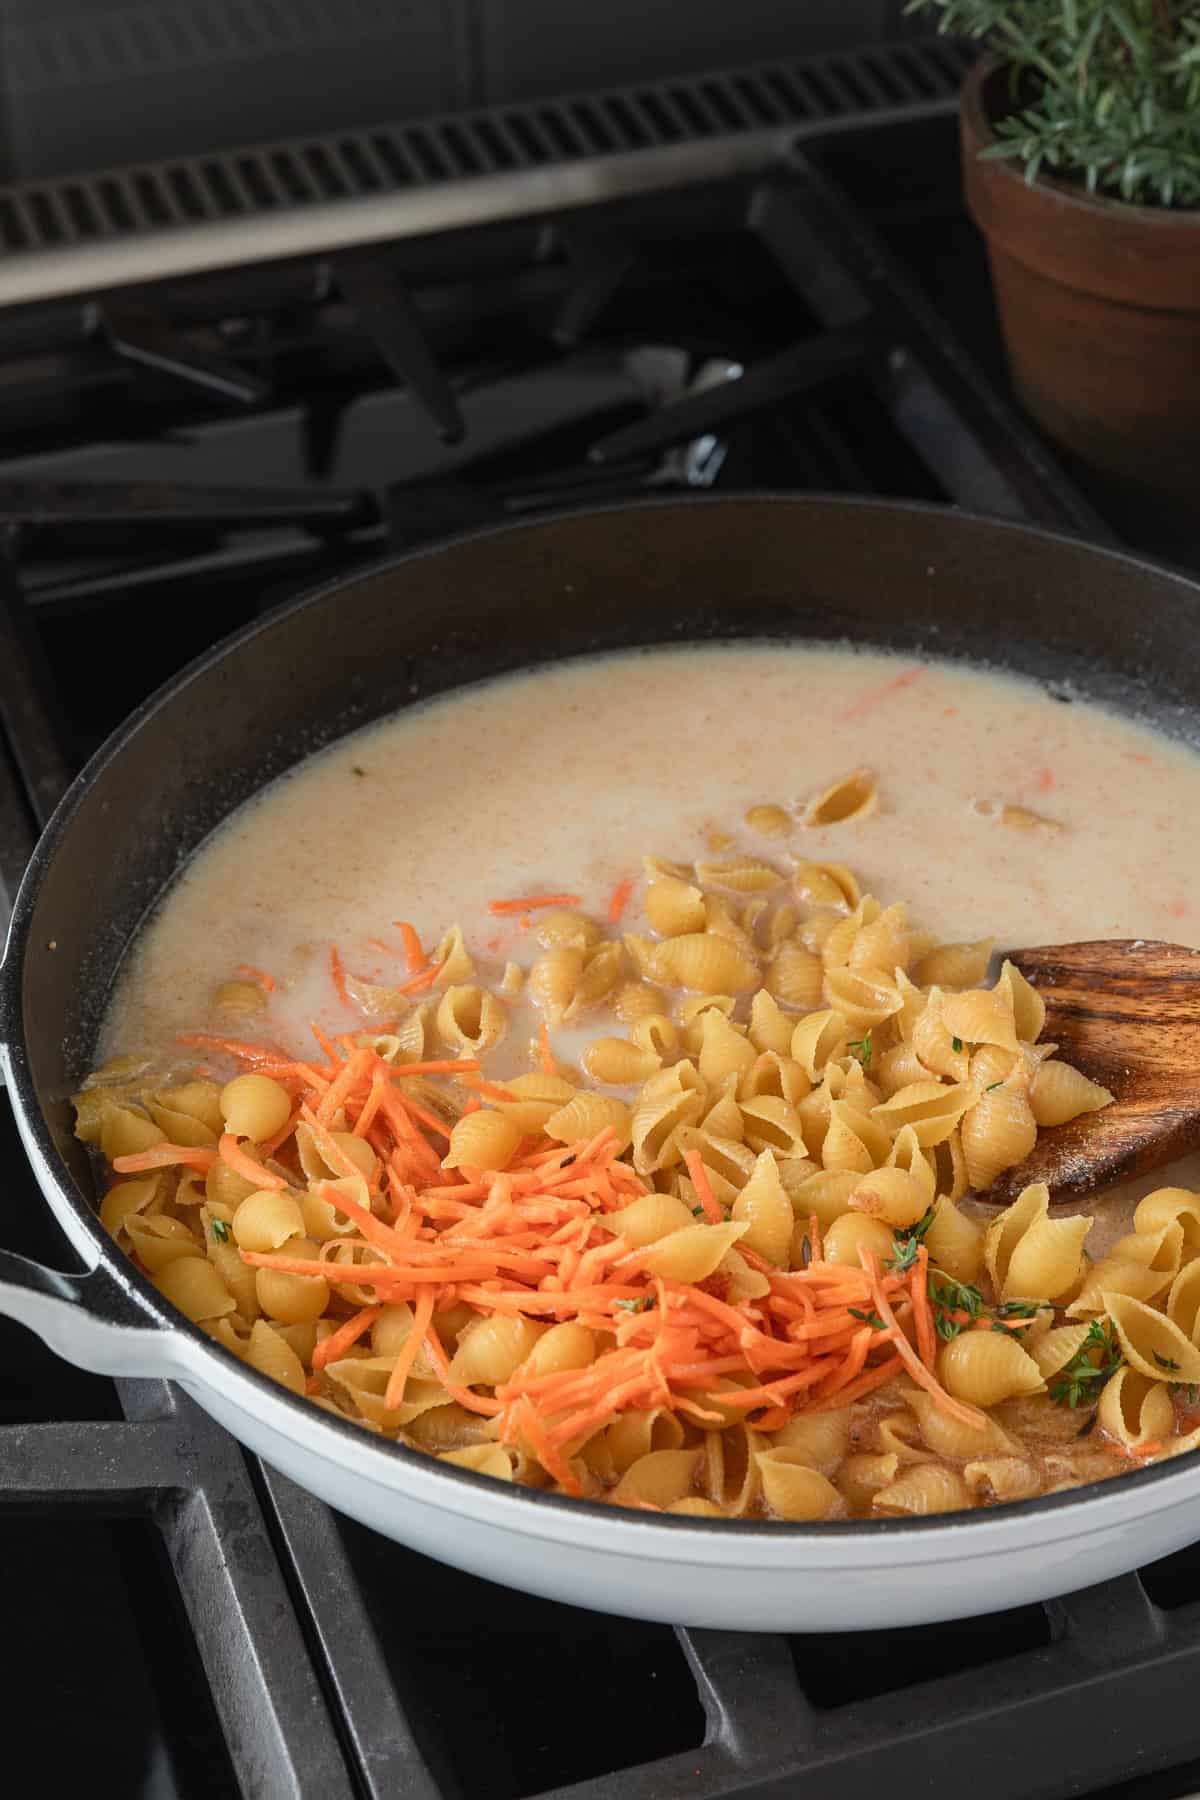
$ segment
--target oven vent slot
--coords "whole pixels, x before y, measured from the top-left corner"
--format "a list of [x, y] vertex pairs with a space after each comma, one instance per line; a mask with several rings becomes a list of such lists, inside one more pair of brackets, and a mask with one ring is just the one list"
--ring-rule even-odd
[[[0, 305], [43, 297], [29, 265], [41, 257], [61, 266], [44, 293], [77, 292], [277, 255], [301, 253], [539, 210], [763, 166], [794, 141], [879, 119], [937, 114], [953, 107], [969, 54], [950, 40], [935, 39], [669, 79], [650, 84], [487, 109], [14, 185], [0, 191]], [[602, 181], [589, 183], [572, 173], [582, 164], [609, 164]], [[254, 226], [281, 221], [280, 244], [258, 240]], [[358, 230], [346, 216], [356, 205], [378, 209]], [[144, 248], [123, 276], [119, 252], [136, 244]], [[90, 252], [96, 273], [91, 282], [67, 271], [86, 264]], [[377, 211], [385, 202], [395, 207], [381, 231]], [[146, 240], [161, 241], [158, 270]], [[233, 228], [246, 228], [234, 249]]]

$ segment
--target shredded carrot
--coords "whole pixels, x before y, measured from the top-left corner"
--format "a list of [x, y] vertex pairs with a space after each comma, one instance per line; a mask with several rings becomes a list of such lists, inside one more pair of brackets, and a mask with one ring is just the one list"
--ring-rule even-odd
[[895, 1317], [884, 1291], [876, 1258], [869, 1248], [861, 1246], [859, 1252], [861, 1262], [871, 1281], [872, 1296], [876, 1310], [890, 1334], [901, 1361], [914, 1380], [931, 1394], [940, 1410], [963, 1423], [981, 1430], [987, 1426], [985, 1414], [949, 1395], [909, 1344], [896, 1322]]
[[412, 924], [406, 921], [392, 921], [396, 928], [401, 932], [405, 948], [408, 972], [413, 976], [427, 967], [427, 958], [418, 935]]
[[236, 1137], [229, 1133], [224, 1133], [219, 1140], [218, 1153], [222, 1161], [237, 1173], [254, 1184], [256, 1189], [284, 1189], [287, 1185], [286, 1180], [263, 1167], [242, 1150]]
[[335, 991], [342, 1004], [348, 1007], [354, 1005], [346, 985], [345, 972], [340, 954], [335, 946], [331, 946], [329, 956], [330, 973]]
[[217, 1152], [209, 1148], [162, 1143], [141, 1152], [133, 1153], [113, 1159], [113, 1168], [119, 1173], [128, 1174], [175, 1165], [184, 1165], [205, 1173], [217, 1162]]
[[697, 1194], [697, 1198], [709, 1221], [718, 1224], [723, 1222], [724, 1215], [720, 1206], [713, 1194], [710, 1180], [699, 1150], [689, 1149], [685, 1154], [685, 1162]]
[[550, 907], [572, 907], [581, 904], [581, 895], [568, 893], [540, 893], [509, 899], [498, 899], [488, 902], [488, 912], [495, 916], [505, 916], [522, 914], [532, 910]]
[[[331, 1038], [313, 1026], [322, 1055], [301, 1062], [279, 1046], [218, 1039], [211, 1045], [243, 1067], [271, 1070], [286, 1086], [293, 1108], [276, 1137], [252, 1151], [227, 1132], [216, 1151], [164, 1145], [117, 1163], [123, 1173], [179, 1162], [206, 1170], [218, 1157], [259, 1188], [284, 1188], [287, 1169], [301, 1183], [295, 1129], [303, 1121], [330, 1172], [357, 1179], [317, 1184], [316, 1192], [337, 1211], [338, 1234], [308, 1253], [239, 1251], [245, 1266], [325, 1279], [345, 1316], [312, 1353], [310, 1387], [369, 1333], [383, 1306], [403, 1301], [413, 1308], [413, 1327], [389, 1373], [383, 1402], [395, 1411], [422, 1356], [451, 1400], [490, 1422], [495, 1441], [537, 1459], [563, 1492], [580, 1493], [585, 1483], [577, 1455], [587, 1439], [631, 1411], [664, 1409], [689, 1428], [712, 1426], [740, 1413], [762, 1431], [775, 1432], [796, 1415], [846, 1407], [904, 1373], [924, 1387], [950, 1416], [979, 1425], [984, 1417], [944, 1392], [934, 1373], [936, 1342], [927, 1290], [928, 1256], [923, 1246], [910, 1269], [883, 1273], [867, 1252], [856, 1267], [825, 1262], [818, 1220], [808, 1220], [809, 1260], [801, 1269], [781, 1270], [750, 1248], [742, 1255], [765, 1289], [757, 1299], [738, 1300], [722, 1274], [698, 1285], [653, 1277], [646, 1260], [654, 1253], [605, 1228], [603, 1217], [651, 1191], [626, 1159], [612, 1126], [573, 1146], [532, 1134], [519, 1142], [505, 1171], [441, 1166], [453, 1118], [463, 1115], [462, 1092], [442, 1111], [433, 1081], [459, 1082], [470, 1091], [467, 1110], [513, 1097], [506, 1085], [484, 1080], [477, 1059], [438, 1058], [393, 1066], [350, 1032]], [[480, 1317], [524, 1319], [540, 1326], [575, 1320], [597, 1334], [597, 1355], [586, 1367], [537, 1373], [524, 1363], [495, 1388], [458, 1382], [434, 1322], [450, 1306], [464, 1306]], [[698, 1149], [684, 1157], [705, 1223], [725, 1217]], [[546, 1023], [539, 1030], [543, 1069], [558, 1072]], [[341, 1132], [374, 1153], [365, 1174]], [[428, 965], [412, 972], [406, 985], [433, 983], [440, 970]], [[280, 1173], [254, 1159], [278, 1153]]]
[[315, 1346], [312, 1357], [313, 1372], [319, 1372], [330, 1362], [340, 1359], [345, 1351], [369, 1329], [383, 1309], [380, 1305], [374, 1304], [362, 1308], [330, 1335]]
[[608, 910], [608, 923], [612, 926], [619, 924], [631, 896], [635, 883], [634, 877], [626, 877], [616, 884], [611, 895]]
[[385, 1394], [385, 1407], [393, 1411], [401, 1404], [407, 1380], [430, 1327], [434, 1309], [435, 1293], [430, 1286], [422, 1293], [415, 1306], [412, 1327], [391, 1371]]
[[395, 991], [404, 994], [420, 991], [433, 985], [441, 974], [445, 965], [443, 963], [426, 967], [398, 987]]
[[261, 987], [263, 991], [269, 993], [275, 990], [276, 982], [268, 973], [251, 965], [242, 965], [237, 968], [236, 973], [246, 977]]

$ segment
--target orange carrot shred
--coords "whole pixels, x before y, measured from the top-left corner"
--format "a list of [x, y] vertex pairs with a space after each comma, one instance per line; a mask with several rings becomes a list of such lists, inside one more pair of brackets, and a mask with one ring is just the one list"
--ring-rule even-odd
[[878, 1264], [873, 1252], [865, 1246], [860, 1246], [859, 1254], [862, 1265], [870, 1278], [875, 1309], [889, 1331], [901, 1361], [914, 1380], [931, 1394], [940, 1410], [963, 1423], [982, 1431], [987, 1425], [986, 1417], [975, 1408], [950, 1396], [912, 1348], [898, 1326], [881, 1282]]
[[330, 972], [335, 991], [342, 1004], [348, 1007], [354, 1005], [346, 985], [344, 966], [336, 946], [331, 946], [329, 956]]
[[332, 1361], [339, 1360], [345, 1351], [365, 1333], [379, 1316], [382, 1310], [381, 1304], [374, 1304], [361, 1308], [326, 1338], [315, 1346], [312, 1357], [313, 1371], [319, 1371]]
[[557, 1073], [557, 1066], [554, 1059], [550, 1043], [548, 1024], [543, 1020], [539, 1033], [542, 1069], [546, 1075], [552, 1076]]
[[553, 907], [572, 907], [581, 904], [581, 895], [565, 893], [540, 893], [509, 899], [498, 899], [488, 902], [488, 912], [495, 916], [518, 915], [532, 910]]
[[713, 1193], [707, 1170], [698, 1149], [689, 1149], [685, 1154], [685, 1162], [697, 1194], [697, 1198], [710, 1223], [723, 1223], [724, 1215]]
[[236, 973], [247, 977], [258, 985], [268, 994], [276, 989], [276, 982], [268, 973], [251, 965], [242, 964], [237, 968]]
[[635, 884], [634, 877], [625, 877], [616, 884], [611, 895], [607, 914], [608, 922], [612, 926], [619, 924], [627, 906]]
[[205, 1173], [217, 1162], [217, 1152], [208, 1148], [161, 1143], [144, 1151], [113, 1158], [113, 1167], [118, 1173], [127, 1174], [181, 1164]]
[[236, 1137], [229, 1133], [224, 1133], [219, 1140], [218, 1152], [221, 1160], [229, 1167], [245, 1179], [251, 1181], [257, 1189], [281, 1189], [287, 1187], [287, 1182], [258, 1163], [242, 1150]]
[[427, 958], [418, 935], [413, 925], [407, 921], [392, 921], [396, 928], [401, 932], [406, 954], [407, 968], [410, 975], [415, 975], [427, 967]]
[[401, 1404], [409, 1374], [428, 1332], [434, 1309], [434, 1290], [430, 1287], [425, 1290], [416, 1303], [412, 1326], [390, 1374], [385, 1394], [384, 1406], [393, 1411]]
[[420, 991], [433, 985], [441, 974], [445, 963], [427, 966], [400, 985], [396, 991], [403, 994]]

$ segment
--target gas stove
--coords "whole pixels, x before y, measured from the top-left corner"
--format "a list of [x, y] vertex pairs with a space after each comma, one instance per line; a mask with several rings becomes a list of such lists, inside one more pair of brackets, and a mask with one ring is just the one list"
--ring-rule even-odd
[[[947, 503], [1148, 549], [1200, 567], [1200, 540], [1177, 522], [1113, 516], [1065, 471], [1007, 398], [980, 250], [960, 211], [952, 115], [965, 57], [953, 44], [914, 43], [44, 183], [0, 190], [0, 601], [0, 899], [14, 891], [36, 831], [85, 757], [147, 693], [229, 630], [317, 582], [468, 527], [643, 494], [746, 489], [863, 493]], [[7, 1715], [46, 1759], [56, 1793], [97, 1777], [118, 1796], [607, 1798], [846, 1796], [965, 1780], [979, 1796], [1184, 1795], [1200, 1774], [1200, 1549], [1066, 1600], [943, 1626], [842, 1637], [681, 1631], [573, 1611], [452, 1572], [350, 1524], [245, 1453], [167, 1383], [114, 1383], [67, 1368], [20, 1329], [0, 1322], [0, 1562], [12, 1622], [0, 1660]], [[67, 1266], [6, 1114], [0, 1123], [4, 1247]]]

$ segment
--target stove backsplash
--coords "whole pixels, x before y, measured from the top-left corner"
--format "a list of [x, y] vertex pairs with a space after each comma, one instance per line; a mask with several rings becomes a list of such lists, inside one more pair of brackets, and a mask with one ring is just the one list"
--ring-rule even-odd
[[683, 0], [446, 0], [0, 0], [0, 182], [61, 174], [407, 118], [455, 109], [877, 42], [905, 33], [901, 0]]

